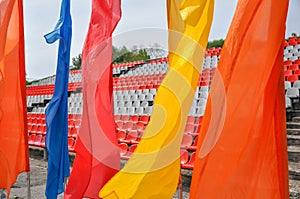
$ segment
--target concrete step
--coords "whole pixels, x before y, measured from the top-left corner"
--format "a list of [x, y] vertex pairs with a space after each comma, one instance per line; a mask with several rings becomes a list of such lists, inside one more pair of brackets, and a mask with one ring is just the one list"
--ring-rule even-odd
[[300, 135], [287, 135], [288, 145], [289, 146], [299, 146], [300, 148]]
[[300, 162], [300, 147], [296, 146], [288, 146], [288, 156], [289, 162]]
[[296, 117], [300, 117], [300, 110], [288, 110], [290, 109], [286, 110], [286, 115], [287, 121], [291, 121], [292, 119], [292, 118]]
[[290, 135], [300, 135], [300, 129], [291, 129], [287, 128], [287, 134]]
[[300, 129], [300, 123], [298, 122], [287, 122], [286, 127], [287, 125], [287, 129]]
[[300, 163], [289, 162], [289, 179], [296, 180], [300, 182]]
[[290, 179], [289, 182], [290, 195], [290, 199], [299, 199], [300, 197], [300, 181]]
[[292, 122], [296, 122], [300, 123], [300, 117], [293, 117], [292, 120]]

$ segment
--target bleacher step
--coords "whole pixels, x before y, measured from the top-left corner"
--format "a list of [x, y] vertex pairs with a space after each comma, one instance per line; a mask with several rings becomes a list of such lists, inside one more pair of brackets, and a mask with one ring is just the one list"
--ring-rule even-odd
[[300, 162], [300, 147], [294, 146], [288, 146], [288, 158], [290, 162]]
[[300, 135], [300, 129], [290, 129], [288, 127], [287, 131], [287, 134], [290, 135]]
[[287, 129], [300, 129], [300, 123], [298, 122], [287, 122]]
[[300, 117], [293, 117], [292, 120], [292, 122], [300, 122]]
[[289, 162], [289, 179], [296, 180], [300, 181], [300, 163]]
[[287, 121], [291, 121], [292, 119], [292, 118], [296, 117], [300, 117], [300, 110], [286, 110], [286, 115]]
[[300, 135], [287, 135], [288, 142], [288, 146], [299, 146], [300, 148]]
[[289, 179], [291, 180], [289, 180], [290, 190], [290, 199], [299, 199], [300, 197], [300, 190], [299, 192], [300, 186], [300, 181], [296, 180]]

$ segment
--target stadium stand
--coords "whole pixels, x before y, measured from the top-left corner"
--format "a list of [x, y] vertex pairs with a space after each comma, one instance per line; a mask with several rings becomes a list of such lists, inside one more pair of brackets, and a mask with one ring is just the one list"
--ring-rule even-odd
[[[114, 116], [116, 124], [116, 132], [119, 144], [121, 157], [126, 160], [135, 149], [150, 119], [153, 106], [153, 102], [158, 88], [168, 70], [168, 57], [147, 61], [139, 61], [128, 63], [117, 64], [113, 65], [113, 82]], [[198, 135], [201, 127], [201, 123], [204, 113], [210, 85], [212, 80], [220, 58], [221, 48], [213, 48], [207, 49], [203, 63], [202, 70], [198, 85], [186, 124], [181, 150], [181, 162], [182, 168], [189, 169], [193, 169], [193, 165], [195, 157], [195, 152], [198, 140]], [[45, 109], [51, 98], [53, 93], [55, 77], [51, 76], [34, 83], [27, 87], [28, 127], [28, 141], [31, 146], [45, 147], [46, 124], [45, 123]], [[300, 38], [292, 37], [285, 42], [284, 53], [284, 71], [286, 99], [286, 106], [287, 110], [291, 110], [299, 100], [300, 77]], [[80, 70], [74, 70], [70, 72], [69, 82], [69, 95], [68, 99], [69, 109], [69, 137], [68, 142], [70, 151], [74, 152], [74, 147], [81, 120], [82, 108], [82, 78]]]

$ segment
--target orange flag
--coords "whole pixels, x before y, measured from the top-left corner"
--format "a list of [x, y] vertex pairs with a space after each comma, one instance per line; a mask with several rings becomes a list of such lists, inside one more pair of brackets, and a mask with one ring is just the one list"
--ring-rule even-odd
[[269, 0], [240, 0], [222, 51], [218, 69], [212, 83], [211, 91], [200, 134], [191, 187], [191, 199], [250, 198], [272, 199], [281, 198], [289, 198], [288, 179], [288, 162], [285, 124], [286, 124], [284, 99], [283, 58], [283, 45], [285, 33], [285, 24], [288, 6], [288, 0], [273, 1]]
[[25, 98], [26, 96], [25, 90], [26, 86], [25, 75], [24, 44], [22, 0], [2, 0], [0, 3], [0, 81], [0, 188], [6, 188], [9, 195], [11, 185], [16, 181], [18, 174], [25, 171], [29, 171], [28, 145], [27, 140], [26, 102]]

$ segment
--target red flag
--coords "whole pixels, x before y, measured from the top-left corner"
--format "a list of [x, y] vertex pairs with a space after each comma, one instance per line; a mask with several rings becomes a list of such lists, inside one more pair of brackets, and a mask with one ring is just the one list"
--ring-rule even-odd
[[92, 12], [90, 24], [82, 55], [83, 77], [83, 111], [82, 122], [76, 144], [76, 156], [71, 174], [65, 193], [65, 198], [81, 198], [85, 197], [92, 198], [99, 198], [98, 194], [103, 185], [119, 170], [120, 164], [120, 157], [117, 143], [113, 113], [112, 98], [112, 34], [121, 16], [120, 0], [93, 0], [92, 5]]
[[191, 198], [195, 199], [204, 198], [214, 199], [221, 198], [261, 198], [266, 199], [289, 198], [288, 179], [288, 165], [285, 120], [283, 65], [283, 45], [285, 33], [285, 24], [288, 6], [288, 0], [273, 1], [269, 0], [240, 0], [222, 51], [218, 69], [212, 83], [210, 96], [201, 129], [192, 180], [191, 191]]
[[4, 0], [0, 2], [0, 83], [0, 188], [4, 188], [7, 189], [9, 195], [11, 185], [16, 181], [18, 174], [25, 171], [29, 171], [29, 161], [28, 152], [27, 131], [26, 98], [25, 87], [26, 89], [25, 72], [24, 45], [23, 10], [22, 0]]

